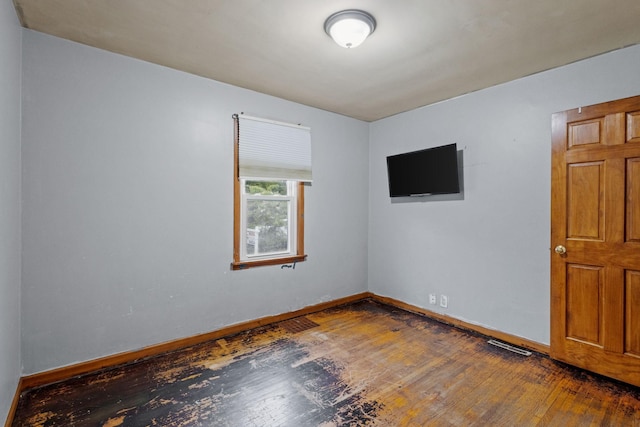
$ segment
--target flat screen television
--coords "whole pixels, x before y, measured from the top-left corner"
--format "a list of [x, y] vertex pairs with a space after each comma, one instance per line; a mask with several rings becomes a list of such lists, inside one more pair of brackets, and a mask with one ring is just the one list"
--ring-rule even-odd
[[455, 143], [396, 155], [387, 156], [387, 166], [390, 197], [403, 197], [460, 193], [458, 174], [457, 146]]

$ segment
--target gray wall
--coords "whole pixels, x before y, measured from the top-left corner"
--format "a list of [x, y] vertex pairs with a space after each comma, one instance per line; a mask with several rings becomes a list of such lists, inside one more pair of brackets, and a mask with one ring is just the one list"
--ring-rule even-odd
[[[635, 46], [378, 121], [371, 125], [370, 162], [369, 287], [371, 291], [471, 322], [543, 343], [549, 343], [550, 151], [550, 119], [553, 112], [640, 94], [640, 46]], [[464, 201], [436, 201], [426, 198], [410, 203], [391, 203], [388, 195], [385, 156], [449, 143], [456, 143], [464, 152]], [[429, 305], [428, 296], [430, 292], [449, 295], [449, 308]]]
[[22, 33], [12, 3], [3, 0], [0, 4], [0, 423], [5, 419], [14, 395], [21, 371], [20, 358], [20, 284], [21, 267], [20, 262], [21, 246], [20, 203], [20, 155], [21, 55]]
[[[23, 266], [23, 370], [28, 374], [212, 330], [238, 322], [284, 312], [367, 290], [368, 148], [368, 124], [341, 116], [27, 30], [23, 39]], [[314, 184], [306, 190], [306, 251], [310, 258], [292, 270], [275, 266], [232, 272], [233, 127], [232, 114], [238, 112], [311, 126]]]

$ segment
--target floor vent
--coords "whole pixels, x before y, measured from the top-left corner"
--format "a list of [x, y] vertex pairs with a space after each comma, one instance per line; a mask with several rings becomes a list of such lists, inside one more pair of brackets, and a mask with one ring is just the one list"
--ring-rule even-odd
[[318, 324], [314, 322], [303, 316], [282, 322], [278, 325], [285, 330], [290, 333], [296, 333], [300, 332], [319, 326]]
[[490, 344], [501, 348], [521, 355], [528, 356], [532, 355], [532, 352], [530, 351], [525, 350], [521, 348], [517, 347], [495, 340], [492, 339], [487, 342]]

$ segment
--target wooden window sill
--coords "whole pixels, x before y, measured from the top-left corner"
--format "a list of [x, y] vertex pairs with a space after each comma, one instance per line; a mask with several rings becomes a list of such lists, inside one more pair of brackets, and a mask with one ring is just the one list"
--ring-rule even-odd
[[235, 261], [231, 263], [231, 270], [244, 270], [249, 268], [265, 266], [274, 265], [278, 265], [293, 264], [306, 261], [307, 255], [299, 255], [280, 258], [263, 259], [259, 260], [251, 261]]

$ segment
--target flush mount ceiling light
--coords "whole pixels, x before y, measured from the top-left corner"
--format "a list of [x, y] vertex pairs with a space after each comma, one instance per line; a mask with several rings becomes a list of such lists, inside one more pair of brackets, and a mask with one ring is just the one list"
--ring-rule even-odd
[[327, 18], [324, 25], [325, 30], [328, 35], [332, 37], [337, 44], [345, 48], [353, 48], [359, 45], [375, 30], [376, 22], [373, 16], [366, 12], [359, 10], [351, 9], [337, 12]]

